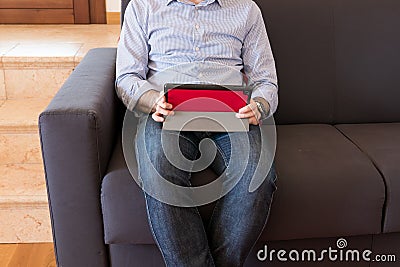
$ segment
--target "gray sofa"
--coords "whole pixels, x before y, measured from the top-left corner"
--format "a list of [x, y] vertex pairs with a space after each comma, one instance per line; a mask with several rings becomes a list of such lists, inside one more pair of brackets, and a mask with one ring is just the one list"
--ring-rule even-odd
[[[400, 33], [400, 2], [393, 0], [339, 0], [331, 1], [309, 0], [256, 0], [262, 9], [277, 65], [280, 103], [276, 116], [278, 140], [276, 158], [278, 184], [268, 224], [244, 266], [400, 266]], [[116, 48], [92, 49], [77, 67], [39, 118], [40, 132], [57, 262], [59, 266], [163, 266], [162, 258], [155, 244], [148, 227], [143, 194], [129, 174], [121, 149], [121, 123], [125, 110], [114, 91]], [[267, 245], [269, 249], [316, 249], [337, 248], [337, 238], [345, 238], [349, 249], [372, 250], [374, 254], [396, 255], [397, 263], [329, 261], [326, 257], [323, 262], [259, 261], [256, 253]], [[193, 176], [194, 185], [201, 179], [212, 179], [216, 176], [208, 169]], [[206, 223], [214, 203], [198, 208]], [[123, 11], [129, 1], [121, 1]]]

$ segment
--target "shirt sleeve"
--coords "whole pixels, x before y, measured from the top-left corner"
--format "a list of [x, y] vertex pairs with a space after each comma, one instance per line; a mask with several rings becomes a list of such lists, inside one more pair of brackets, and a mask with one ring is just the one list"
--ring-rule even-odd
[[249, 30], [244, 40], [242, 50], [242, 56], [244, 67], [244, 71], [249, 81], [249, 85], [253, 87], [252, 98], [261, 97], [268, 101], [270, 108], [268, 116], [270, 116], [276, 111], [278, 104], [278, 85], [275, 64], [269, 40], [263, 18], [260, 10], [255, 3], [254, 6], [249, 17]]
[[132, 111], [135, 107], [138, 100], [142, 94], [151, 89], [152, 88], [146, 88], [146, 77], [148, 70], [148, 54], [149, 50], [148, 43], [148, 39], [144, 27], [145, 25], [143, 19], [145, 17], [143, 7], [134, 4], [138, 1], [131, 1], [126, 10], [117, 50], [116, 67], [116, 81], [115, 83], [117, 94], [127, 108]]

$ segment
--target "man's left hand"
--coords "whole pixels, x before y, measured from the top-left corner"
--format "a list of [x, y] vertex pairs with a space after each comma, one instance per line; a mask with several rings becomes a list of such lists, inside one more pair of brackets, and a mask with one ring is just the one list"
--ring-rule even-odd
[[256, 103], [253, 99], [251, 99], [249, 104], [246, 106], [240, 109], [238, 113], [236, 113], [236, 117], [241, 119], [248, 118], [249, 122], [249, 124], [256, 125], [258, 125], [260, 121], [261, 115], [261, 114], [258, 110]]

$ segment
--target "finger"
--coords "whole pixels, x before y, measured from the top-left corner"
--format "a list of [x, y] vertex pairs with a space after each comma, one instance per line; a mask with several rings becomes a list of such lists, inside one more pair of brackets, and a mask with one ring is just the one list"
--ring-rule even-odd
[[157, 104], [156, 111], [156, 112], [166, 116], [173, 115], [174, 113], [173, 111], [165, 109], [158, 105]]
[[165, 102], [165, 96], [164, 98], [161, 102], [160, 100], [157, 104], [159, 104], [157, 105], [164, 109], [168, 109], [168, 110], [172, 109], [172, 104], [168, 103], [169, 102]]
[[236, 113], [236, 117], [241, 119], [254, 117], [255, 115], [253, 111], [249, 111], [251, 112], [243, 113]]
[[246, 105], [246, 106], [240, 109], [239, 109], [238, 113], [242, 114], [247, 113], [251, 111], [251, 109], [250, 105]]
[[256, 110], [256, 105], [255, 103], [251, 103], [240, 109], [238, 113], [245, 113], [250, 112]]
[[167, 102], [166, 103], [166, 98], [164, 94], [161, 94], [163, 92], [160, 92], [160, 97], [159, 98], [156, 104], [160, 106], [165, 109], [172, 109], [173, 105]]
[[164, 117], [160, 114], [156, 112], [155, 111], [152, 115], [152, 119], [157, 122], [162, 122], [164, 121]]
[[257, 117], [251, 117], [249, 120], [249, 124], [256, 125], [260, 124], [259, 123], [259, 121], [255, 118]]

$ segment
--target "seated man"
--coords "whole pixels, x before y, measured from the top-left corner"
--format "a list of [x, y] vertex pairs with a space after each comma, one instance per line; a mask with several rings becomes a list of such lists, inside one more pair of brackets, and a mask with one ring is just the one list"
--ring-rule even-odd
[[[249, 185], [259, 162], [261, 153], [261, 138], [259, 122], [273, 114], [277, 107], [277, 79], [274, 61], [262, 15], [257, 5], [250, 0], [132, 0], [126, 9], [125, 18], [117, 51], [117, 77], [116, 81], [117, 93], [128, 109], [142, 114], [138, 127], [145, 129], [137, 133], [136, 146], [140, 178], [144, 186], [151, 186], [156, 178], [145, 160], [147, 156], [160, 177], [180, 186], [191, 187], [191, 171], [174, 166], [165, 155], [161, 141], [164, 116], [173, 115], [172, 106], [156, 88], [140, 89], [149, 78], [166, 69], [180, 64], [194, 62], [213, 62], [225, 65], [245, 74], [253, 88], [250, 104], [240, 109], [236, 115], [238, 119], [248, 119], [251, 125], [248, 132], [227, 133], [219, 132], [179, 132], [179, 149], [189, 161], [195, 161], [199, 154], [198, 144], [205, 138], [211, 139], [217, 147], [217, 153], [211, 167], [219, 175], [241, 156], [232, 154], [231, 147], [239, 147], [243, 139], [249, 143], [249, 155], [244, 172], [240, 174], [240, 179], [231, 190], [217, 200], [209, 225], [204, 225], [196, 207], [183, 207], [166, 203], [144, 192], [150, 228], [167, 266], [242, 266], [266, 224], [275, 187], [276, 174], [273, 163], [263, 183], [253, 192], [249, 192]], [[227, 176], [238, 174], [233, 166]]]

